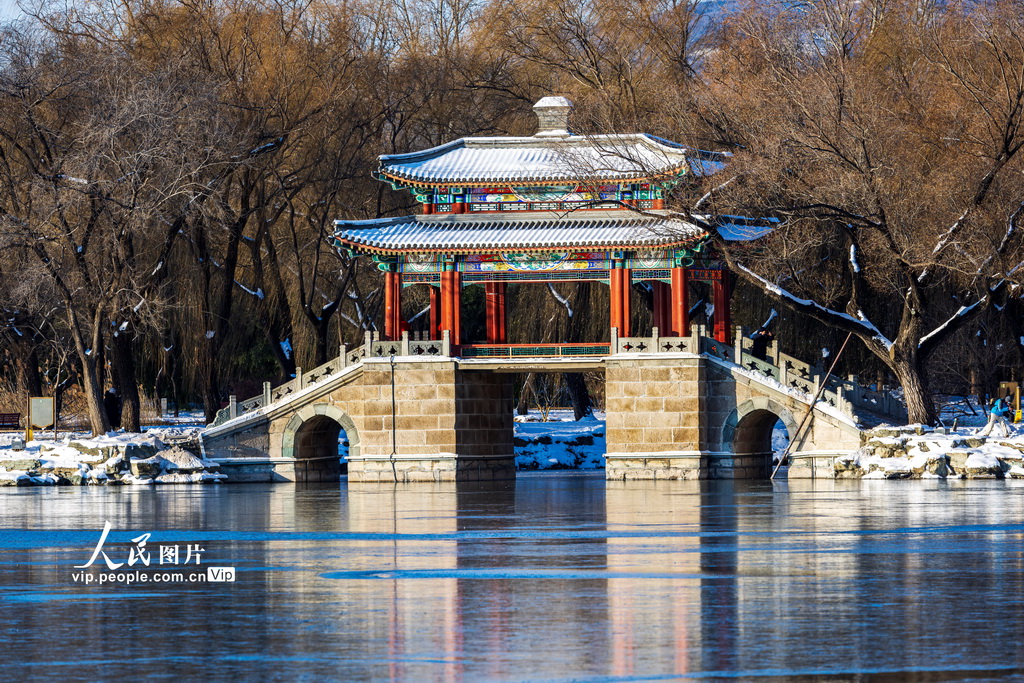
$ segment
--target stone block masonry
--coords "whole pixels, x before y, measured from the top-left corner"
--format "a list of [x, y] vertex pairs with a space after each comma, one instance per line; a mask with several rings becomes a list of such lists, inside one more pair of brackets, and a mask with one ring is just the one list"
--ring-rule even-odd
[[349, 458], [349, 482], [473, 481], [511, 478], [515, 475], [512, 412], [513, 400], [510, 376], [484, 372], [459, 370], [454, 361], [413, 361], [397, 358], [394, 367], [394, 402], [392, 398], [392, 366], [388, 358], [365, 363], [364, 386], [378, 388], [364, 393], [362, 407], [367, 426], [381, 427], [366, 430], [359, 455]]
[[606, 359], [606, 432], [607, 440], [606, 475], [607, 479], [703, 479], [709, 476], [710, 459], [704, 448], [706, 442], [701, 416], [705, 408], [703, 393], [705, 367], [702, 357], [689, 354], [653, 354], [640, 356], [614, 356]]
[[[332, 480], [341, 429], [349, 442], [349, 483], [482, 480], [514, 478], [513, 401], [509, 359], [494, 368], [452, 357], [427, 357], [365, 358], [354, 371], [341, 374], [268, 409], [207, 430], [203, 438], [208, 457], [245, 466], [247, 477], [258, 477], [264, 465], [269, 479]], [[606, 476], [610, 479], [764, 478], [771, 469], [773, 428], [780, 419], [792, 437], [807, 407], [808, 397], [719, 358], [682, 352], [616, 354], [599, 359], [606, 376]], [[790, 477], [828, 476], [835, 459], [858, 449], [861, 433], [851, 418], [820, 403], [794, 445]], [[556, 361], [538, 370], [545, 360], [530, 359], [532, 371], [564, 371]]]
[[[606, 475], [609, 480], [648, 479], [766, 478], [772, 468], [772, 430], [780, 419], [792, 438], [807, 407], [806, 401], [778, 385], [759, 380], [727, 362], [690, 354], [641, 354], [606, 358], [607, 457]], [[831, 471], [832, 459], [860, 447], [860, 431], [848, 418], [818, 408], [792, 448], [796, 455], [789, 476], [820, 477]]]

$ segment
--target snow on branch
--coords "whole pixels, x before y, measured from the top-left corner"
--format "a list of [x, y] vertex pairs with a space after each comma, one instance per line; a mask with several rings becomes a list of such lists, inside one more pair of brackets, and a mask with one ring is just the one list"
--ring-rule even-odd
[[961, 306], [958, 311], [945, 321], [927, 334], [920, 338], [918, 345], [919, 349], [923, 347], [928, 341], [941, 334], [951, 326], [960, 321], [966, 316], [974, 312], [988, 300], [987, 296], [968, 306]]
[[699, 210], [701, 206], [717, 192], [723, 189], [735, 180], [740, 175], [735, 175], [724, 182], [713, 188], [700, 198], [694, 205], [692, 210], [695, 211]]
[[237, 280], [233, 282], [241, 289], [247, 293], [261, 300], [265, 299], [265, 296], [261, 288], [256, 290], [252, 290], [241, 283]]
[[573, 317], [574, 312], [568, 300], [557, 292], [552, 283], [548, 282], [547, 285], [549, 290], [552, 295], [560, 304], [564, 306], [569, 317]]
[[[969, 206], [960, 216], [938, 239], [932, 251], [932, 256], [937, 256], [949, 243], [953, 236], [962, 224], [970, 210]], [[929, 265], [923, 269], [917, 279], [918, 282], [924, 282], [932, 270]]]
[[764, 278], [741, 264], [736, 263], [735, 267], [757, 282], [767, 292], [782, 300], [790, 302], [796, 308], [841, 320], [847, 328], [853, 326], [860, 329], [862, 334], [868, 335], [889, 351], [894, 344], [859, 310], [857, 318], [843, 312], [828, 308], [812, 300], [800, 298]]
[[430, 306], [428, 305], [419, 312], [410, 318], [406, 321], [410, 324], [415, 321], [430, 311]]
[[1000, 254], [1004, 253], [1010, 241], [1016, 232], [1018, 219], [1024, 209], [1024, 202], [1021, 202], [1017, 209], [1012, 213], [1008, 220], [1007, 229], [996, 252], [996, 253]]

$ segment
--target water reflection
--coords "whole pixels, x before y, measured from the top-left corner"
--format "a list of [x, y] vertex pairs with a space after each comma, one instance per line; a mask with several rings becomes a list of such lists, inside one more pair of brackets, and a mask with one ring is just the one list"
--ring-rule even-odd
[[[462, 627], [460, 620], [458, 579], [454, 576], [458, 561], [457, 529], [458, 491], [453, 483], [430, 485], [395, 485], [353, 488], [348, 491], [349, 529], [360, 539], [347, 542], [343, 562], [350, 570], [367, 572], [365, 578], [337, 579], [338, 590], [346, 591], [354, 615], [376, 615], [360, 626], [368, 639], [385, 645], [388, 677], [393, 680], [411, 680], [419, 661], [430, 660], [435, 663], [433, 675], [450, 681], [461, 673]], [[418, 573], [427, 573], [429, 578], [413, 579]], [[388, 576], [384, 581], [373, 580], [374, 576]]]
[[[1024, 496], [1019, 482], [604, 482], [599, 476], [545, 473], [499, 483], [386, 486], [265, 485], [212, 487], [27, 489], [0, 491], [1, 639], [16, 656], [11, 674], [111, 677], [138, 673], [141, 660], [150, 674], [224, 677], [266, 672], [265, 677], [421, 680], [764, 676], [859, 681], [866, 676], [910, 680], [1006, 676], [1016, 672], [1024, 613]], [[152, 543], [201, 543], [207, 564], [239, 567], [235, 584], [84, 586], [70, 581], [72, 567], [86, 560], [108, 518], [114, 526], [113, 549], [142, 532], [153, 532]]]

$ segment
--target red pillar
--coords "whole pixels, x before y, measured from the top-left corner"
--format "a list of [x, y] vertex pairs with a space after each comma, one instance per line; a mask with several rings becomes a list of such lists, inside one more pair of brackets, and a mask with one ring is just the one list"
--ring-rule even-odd
[[498, 309], [498, 326], [499, 338], [498, 343], [507, 343], [506, 301], [506, 294], [507, 282], [496, 283], [498, 295], [497, 301]]
[[441, 272], [441, 290], [442, 308], [441, 329], [448, 330], [451, 344], [456, 345], [460, 343], [461, 323], [461, 273], [453, 270]]
[[442, 308], [441, 291], [439, 287], [431, 285], [429, 288], [429, 304], [430, 308], [429, 315], [429, 329], [428, 333], [430, 339], [440, 339], [441, 335], [441, 312]]
[[461, 273], [456, 270], [452, 272], [452, 284], [453, 286], [452, 299], [453, 310], [452, 315], [454, 322], [453, 331], [451, 337], [451, 344], [456, 345], [461, 344]]
[[617, 328], [619, 336], [624, 336], [621, 329], [621, 302], [620, 293], [621, 269], [612, 267], [609, 272], [610, 284], [609, 294], [610, 312], [610, 328]]
[[671, 290], [668, 284], [660, 281], [651, 282], [653, 294], [653, 326], [657, 327], [661, 336], [672, 336], [672, 307]]
[[443, 271], [441, 274], [441, 331], [448, 331], [452, 343], [455, 343], [455, 314], [454, 287], [454, 273], [451, 271]]
[[630, 303], [631, 299], [631, 269], [621, 269], [620, 283], [621, 317], [621, 324], [619, 327], [619, 332], [620, 336], [630, 336], [631, 332], [631, 317], [630, 313], [631, 309]]
[[687, 285], [687, 268], [678, 267], [671, 270], [671, 334], [680, 337], [689, 335], [689, 309]]
[[728, 272], [723, 270], [721, 273], [722, 279], [713, 281], [714, 315], [714, 337], [717, 341], [729, 344], [731, 325]]
[[623, 337], [630, 336], [630, 298], [631, 270], [622, 268], [612, 268], [609, 273], [610, 279], [610, 326], [618, 328], [618, 336]]
[[485, 292], [486, 339], [488, 343], [497, 344], [505, 343], [506, 339], [505, 320], [505, 291], [506, 283], [485, 283]]
[[423, 215], [429, 215], [434, 213], [434, 203], [423, 203]]
[[385, 305], [384, 336], [385, 340], [398, 340], [401, 336], [401, 285], [400, 274], [396, 272], [386, 272], [385, 277]]

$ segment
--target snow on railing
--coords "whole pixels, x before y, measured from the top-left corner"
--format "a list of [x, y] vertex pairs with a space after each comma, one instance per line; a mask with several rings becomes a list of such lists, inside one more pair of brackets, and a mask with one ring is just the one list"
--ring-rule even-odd
[[453, 347], [446, 330], [440, 340], [424, 339], [425, 335], [403, 332], [401, 340], [389, 341], [374, 340], [374, 332], [365, 332], [364, 345], [350, 349], [342, 344], [339, 356], [308, 372], [296, 367], [295, 378], [277, 387], [264, 383], [264, 394], [239, 403], [232, 396], [228, 406], [217, 413], [213, 426], [269, 405], [320, 382], [369, 357], [408, 356], [431, 357], [451, 357], [454, 353], [467, 357], [588, 356], [609, 354], [689, 353], [702, 354], [730, 362], [780, 384], [784, 390], [796, 390], [812, 396], [825, 384], [819, 399], [852, 417], [856, 407], [901, 420], [906, 420], [906, 410], [888, 391], [877, 391], [860, 385], [855, 375], [846, 379], [825, 373], [825, 369], [780, 352], [776, 341], [769, 343], [764, 360], [751, 354], [751, 341], [743, 328], [736, 327], [732, 345], [713, 339], [704, 325], [694, 325], [689, 336], [661, 336], [656, 326], [649, 337], [620, 337], [616, 328], [612, 328], [609, 344], [494, 344]]
[[[337, 357], [305, 373], [297, 366], [294, 379], [273, 388], [270, 382], [264, 382], [262, 395], [238, 403], [235, 396], [230, 396], [228, 406], [218, 411], [211, 426], [217, 426], [243, 415], [250, 413], [277, 402], [301, 390], [319, 383], [343, 370], [348, 366], [360, 363], [366, 355], [366, 345], [350, 349], [343, 344]], [[370, 333], [367, 333], [367, 344], [371, 341]]]
[[820, 399], [853, 417], [854, 408], [866, 409], [902, 421], [906, 421], [906, 411], [902, 403], [886, 391], [877, 391], [861, 385], [854, 374], [845, 379], [834, 375], [828, 375], [824, 367], [807, 363], [779, 351], [777, 342], [773, 341], [769, 346], [764, 360], [756, 358], [749, 352], [752, 342], [745, 329], [736, 328], [736, 342], [742, 349], [740, 365], [778, 381], [786, 387], [814, 395], [824, 381], [825, 386]]

